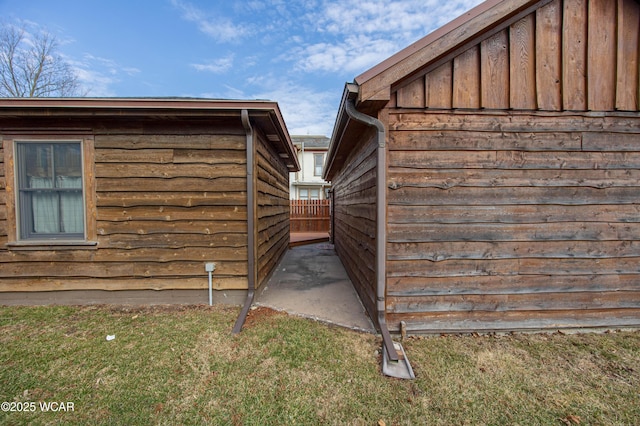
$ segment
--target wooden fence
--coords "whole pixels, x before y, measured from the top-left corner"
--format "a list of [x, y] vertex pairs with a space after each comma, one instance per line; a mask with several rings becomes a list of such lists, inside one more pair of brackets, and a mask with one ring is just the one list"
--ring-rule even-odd
[[291, 233], [302, 232], [328, 232], [330, 225], [330, 200], [290, 200], [290, 213]]

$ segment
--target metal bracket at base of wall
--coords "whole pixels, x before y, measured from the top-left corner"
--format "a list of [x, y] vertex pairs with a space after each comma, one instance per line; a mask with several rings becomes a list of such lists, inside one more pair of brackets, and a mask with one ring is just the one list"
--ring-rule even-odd
[[398, 361], [390, 361], [385, 344], [382, 345], [383, 355], [383, 364], [382, 371], [384, 375], [401, 379], [415, 379], [415, 375], [404, 350], [401, 344], [393, 341], [393, 345], [398, 354]]

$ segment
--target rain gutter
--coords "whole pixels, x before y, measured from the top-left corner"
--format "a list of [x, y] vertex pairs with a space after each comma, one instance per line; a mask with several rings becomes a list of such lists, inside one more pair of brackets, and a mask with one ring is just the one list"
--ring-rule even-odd
[[386, 286], [386, 191], [386, 149], [385, 142], [386, 138], [384, 124], [375, 118], [357, 111], [354, 100], [347, 98], [345, 102], [345, 110], [348, 116], [353, 119], [376, 129], [377, 157], [377, 168], [376, 197], [377, 201], [376, 242], [376, 306], [379, 328], [383, 339], [383, 343], [390, 361], [397, 362], [399, 357], [389, 332], [386, 321], [386, 304], [385, 300]]
[[244, 324], [255, 295], [256, 279], [255, 227], [255, 210], [254, 183], [254, 144], [253, 129], [251, 125], [247, 109], [241, 109], [241, 116], [242, 123], [246, 132], [247, 183], [247, 214], [248, 274], [248, 289], [246, 301], [233, 328], [232, 333], [236, 334], [240, 332]]

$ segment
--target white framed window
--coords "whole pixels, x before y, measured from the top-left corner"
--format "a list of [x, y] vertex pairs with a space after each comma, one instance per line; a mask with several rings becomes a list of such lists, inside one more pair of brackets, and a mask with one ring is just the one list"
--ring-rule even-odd
[[97, 200], [94, 157], [95, 157], [94, 135], [83, 133], [35, 134], [21, 133], [3, 133], [2, 142], [4, 158], [5, 172], [6, 186], [6, 212], [7, 246], [12, 250], [31, 250], [35, 247], [65, 249], [97, 248]]
[[320, 153], [321, 154], [314, 154], [314, 176], [322, 176], [323, 170], [324, 158], [324, 154]]
[[316, 188], [299, 188], [299, 199], [304, 200], [319, 200], [320, 198], [320, 189]]
[[16, 195], [16, 226], [18, 241], [49, 240], [86, 240], [83, 164], [83, 141], [26, 141], [15, 141], [14, 155], [15, 159]]

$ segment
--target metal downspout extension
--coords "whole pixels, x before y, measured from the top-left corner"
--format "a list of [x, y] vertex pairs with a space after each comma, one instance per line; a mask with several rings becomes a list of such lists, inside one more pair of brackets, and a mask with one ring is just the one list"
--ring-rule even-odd
[[383, 123], [375, 118], [357, 111], [353, 100], [349, 99], [345, 103], [345, 110], [350, 117], [367, 125], [376, 128], [377, 132], [377, 181], [376, 185], [377, 197], [376, 249], [376, 305], [380, 330], [383, 339], [383, 343], [390, 361], [397, 362], [399, 358], [395, 347], [390, 335], [386, 322], [386, 306], [385, 301], [386, 279], [386, 164], [385, 131]]
[[236, 334], [241, 331], [254, 298], [255, 292], [255, 237], [254, 230], [255, 226], [254, 219], [255, 215], [254, 194], [254, 155], [253, 130], [249, 118], [248, 110], [244, 109], [241, 112], [241, 120], [246, 132], [247, 177], [247, 219], [248, 257], [248, 291], [245, 303], [233, 328], [232, 333]]

